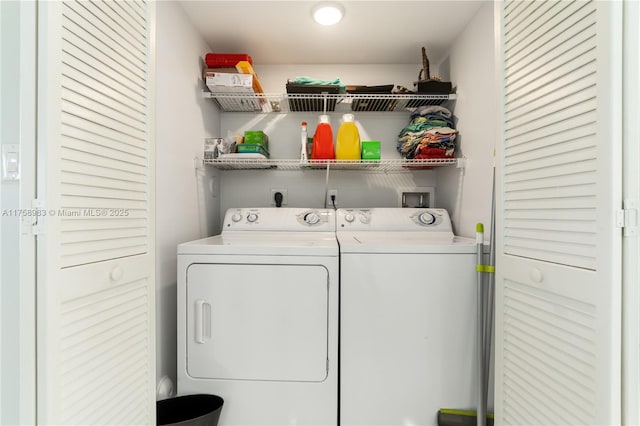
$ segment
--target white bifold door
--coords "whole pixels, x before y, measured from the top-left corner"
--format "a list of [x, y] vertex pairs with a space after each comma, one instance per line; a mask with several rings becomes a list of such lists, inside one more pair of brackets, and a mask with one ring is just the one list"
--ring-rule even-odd
[[154, 3], [141, 1], [43, 1], [38, 3], [38, 61], [37, 65], [38, 84], [38, 198], [33, 205], [39, 213], [37, 228], [37, 247], [38, 423], [45, 424], [155, 424], [155, 369], [154, 230], [153, 223], [152, 88], [149, 76], [153, 68], [151, 42]]
[[621, 231], [618, 223], [621, 212], [621, 94], [622, 2], [594, 1], [503, 1], [496, 5], [500, 32], [499, 58], [501, 106], [501, 139], [498, 145], [496, 315], [496, 419], [500, 424], [535, 425], [560, 424], [605, 425], [620, 424], [621, 352]]

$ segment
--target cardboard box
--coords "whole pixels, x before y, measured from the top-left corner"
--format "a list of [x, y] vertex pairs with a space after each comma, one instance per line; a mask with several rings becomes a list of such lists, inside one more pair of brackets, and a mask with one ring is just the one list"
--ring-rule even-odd
[[253, 93], [253, 76], [250, 74], [230, 73], [210, 72], [205, 73], [206, 80], [205, 82], [210, 91], [214, 93]]
[[[255, 94], [253, 87], [253, 76], [249, 74], [233, 73], [205, 72], [205, 82], [210, 91], [215, 94]], [[239, 98], [221, 96], [216, 98], [214, 94], [215, 99], [224, 111], [260, 111], [261, 107], [258, 98], [245, 97]]]
[[207, 76], [213, 76], [213, 74], [218, 73], [238, 73], [238, 71], [234, 68], [205, 68], [202, 75], [203, 81], [207, 82], [206, 81]]

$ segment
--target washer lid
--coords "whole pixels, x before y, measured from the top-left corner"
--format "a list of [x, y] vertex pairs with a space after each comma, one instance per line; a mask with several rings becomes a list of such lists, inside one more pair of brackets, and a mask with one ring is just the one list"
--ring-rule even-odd
[[211, 254], [234, 255], [276, 255], [299, 256], [338, 256], [339, 252], [338, 245], [334, 232], [270, 232], [234, 231], [215, 236], [180, 244], [178, 246], [178, 254]]
[[475, 253], [477, 249], [474, 239], [459, 237], [455, 237], [448, 233], [423, 233], [401, 232], [345, 232], [337, 232], [341, 253], [346, 254], [350, 253], [411, 254], [450, 253]]

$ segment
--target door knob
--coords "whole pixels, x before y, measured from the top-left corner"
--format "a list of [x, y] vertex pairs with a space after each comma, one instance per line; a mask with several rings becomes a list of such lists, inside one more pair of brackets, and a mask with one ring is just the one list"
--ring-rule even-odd
[[123, 277], [124, 273], [123, 268], [119, 266], [116, 266], [111, 270], [110, 275], [110, 279], [113, 281], [118, 281]]

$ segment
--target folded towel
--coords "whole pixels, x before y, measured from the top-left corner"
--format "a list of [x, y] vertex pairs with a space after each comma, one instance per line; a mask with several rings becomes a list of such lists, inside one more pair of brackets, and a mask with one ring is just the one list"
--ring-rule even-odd
[[428, 106], [421, 106], [412, 114], [412, 118], [416, 116], [424, 116], [430, 114], [438, 114], [448, 118], [452, 118], [452, 113], [447, 108], [437, 105], [430, 105]]
[[333, 80], [326, 80], [316, 79], [311, 77], [305, 76], [299, 76], [295, 78], [294, 83], [298, 84], [321, 85], [336, 85], [340, 86], [340, 91], [343, 92], [346, 90], [346, 85], [337, 77]]

